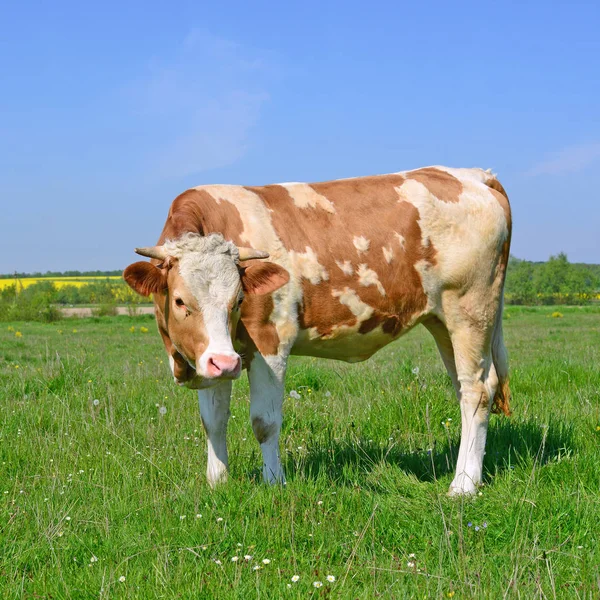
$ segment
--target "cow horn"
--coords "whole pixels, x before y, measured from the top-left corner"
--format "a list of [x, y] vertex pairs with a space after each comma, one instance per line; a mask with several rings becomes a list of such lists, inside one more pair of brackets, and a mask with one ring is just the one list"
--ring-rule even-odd
[[239, 260], [244, 261], [254, 259], [261, 259], [270, 257], [268, 252], [256, 250], [252, 248], [246, 247], [238, 247], [239, 255]]
[[159, 245], [159, 246], [135, 248], [135, 252], [139, 255], [161, 260], [164, 260], [168, 257], [163, 245]]

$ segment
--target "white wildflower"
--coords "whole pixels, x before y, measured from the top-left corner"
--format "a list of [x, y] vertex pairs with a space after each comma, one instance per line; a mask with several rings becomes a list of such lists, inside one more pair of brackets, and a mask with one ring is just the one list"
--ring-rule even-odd
[[292, 582], [294, 583], [298, 582], [300, 578], [299, 575], [293, 575], [291, 579]]
[[298, 399], [300, 398], [300, 394], [295, 390], [291, 390], [289, 394], [290, 397], [294, 399]]
[[327, 575], [326, 578], [328, 582], [335, 582], [336, 578], [335, 576], [331, 575]]
[[318, 588], [322, 587], [323, 585], [324, 584], [320, 581], [314, 581], [313, 583], [313, 587]]

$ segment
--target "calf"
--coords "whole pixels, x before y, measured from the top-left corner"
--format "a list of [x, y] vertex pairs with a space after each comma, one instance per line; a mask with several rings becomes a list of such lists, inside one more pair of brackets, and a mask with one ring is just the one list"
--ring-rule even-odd
[[406, 172], [310, 184], [290, 183], [257, 187], [210, 185], [189, 189], [174, 200], [157, 246], [135, 250], [152, 261], [132, 263], [123, 273], [128, 285], [144, 296], [153, 295], [157, 322], [176, 383], [198, 390], [200, 411], [208, 442], [207, 478], [211, 486], [226, 478], [228, 464], [226, 436], [232, 382], [246, 367], [250, 383], [252, 428], [263, 454], [263, 477], [268, 482], [283, 481], [279, 445], [286, 366], [291, 354], [331, 358], [352, 362], [364, 360], [420, 323], [432, 333], [461, 404], [462, 436], [451, 494], [472, 494], [481, 480], [489, 411], [510, 413], [507, 357], [502, 334], [503, 289], [511, 236], [511, 213], [505, 190], [492, 173], [483, 170], [430, 167]]

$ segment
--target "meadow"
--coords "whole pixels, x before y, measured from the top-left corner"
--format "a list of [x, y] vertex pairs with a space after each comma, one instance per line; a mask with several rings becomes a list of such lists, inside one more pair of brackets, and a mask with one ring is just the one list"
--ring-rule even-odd
[[106, 317], [49, 323], [5, 322], [0, 330], [0, 369], [2, 404], [0, 419], [0, 596], [10, 598], [599, 598], [600, 588], [600, 307], [512, 307], [505, 310], [504, 327], [511, 362], [512, 418], [492, 415], [485, 461], [485, 484], [474, 498], [451, 499], [446, 496], [458, 448], [461, 414], [430, 334], [420, 327], [363, 364], [353, 365], [306, 358], [293, 359], [288, 373], [282, 446], [287, 486], [268, 487], [260, 482], [260, 452], [249, 423], [248, 384], [244, 375], [234, 386], [229, 433], [231, 481], [213, 491], [205, 484], [205, 442], [194, 392], [173, 385], [162, 345], [151, 317]]

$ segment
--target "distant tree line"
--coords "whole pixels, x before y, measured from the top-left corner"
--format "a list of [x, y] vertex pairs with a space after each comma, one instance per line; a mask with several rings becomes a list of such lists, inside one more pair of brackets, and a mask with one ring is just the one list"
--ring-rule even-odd
[[543, 304], [585, 304], [596, 301], [600, 301], [600, 265], [596, 264], [570, 263], [565, 253], [560, 253], [556, 256], [551, 256], [547, 262], [533, 262], [510, 257], [505, 288], [505, 299], [508, 304], [538, 305]]

